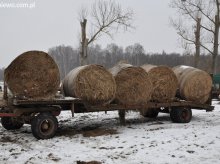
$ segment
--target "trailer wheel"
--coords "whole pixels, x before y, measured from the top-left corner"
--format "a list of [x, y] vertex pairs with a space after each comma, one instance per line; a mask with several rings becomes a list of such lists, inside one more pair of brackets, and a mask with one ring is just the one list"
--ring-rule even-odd
[[159, 110], [157, 109], [152, 108], [145, 110], [141, 110], [140, 113], [142, 116], [152, 118], [156, 118], [158, 116], [159, 112]]
[[189, 123], [191, 120], [192, 116], [192, 112], [190, 108], [183, 107], [181, 108], [172, 108], [170, 112], [170, 116], [172, 121], [176, 123]]
[[33, 136], [38, 139], [48, 139], [54, 137], [57, 129], [58, 127], [58, 123], [57, 118], [50, 113], [40, 113], [40, 114], [34, 117], [31, 122], [31, 128]]
[[23, 123], [18, 121], [14, 118], [10, 117], [2, 117], [1, 119], [1, 123], [4, 128], [8, 130], [13, 130], [20, 129], [23, 125]]

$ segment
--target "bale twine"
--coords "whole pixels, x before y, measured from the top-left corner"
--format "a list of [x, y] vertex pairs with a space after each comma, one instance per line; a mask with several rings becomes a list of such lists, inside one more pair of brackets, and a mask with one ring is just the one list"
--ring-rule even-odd
[[4, 78], [9, 88], [13, 95], [18, 97], [19, 98], [49, 98], [54, 97], [57, 91], [59, 84], [60, 80], [60, 76], [58, 67], [54, 60], [46, 53], [41, 51], [29, 51], [22, 54], [12, 61], [11, 63], [5, 70]]
[[172, 69], [166, 66], [158, 66], [146, 64], [146, 65], [141, 66], [148, 74], [152, 82], [153, 86], [152, 100], [158, 102], [169, 102], [173, 100], [175, 98], [176, 92], [178, 85], [178, 81], [176, 76], [172, 70]]
[[150, 80], [146, 71], [140, 67], [135, 67], [129, 64], [121, 63], [120, 63], [115, 66], [109, 70], [113, 75], [115, 77], [117, 88], [115, 101], [120, 104], [130, 105], [134, 105], [145, 104], [150, 100], [152, 92], [152, 84]]
[[183, 99], [196, 102], [199, 103], [206, 103], [209, 98], [212, 86], [212, 79], [210, 75], [206, 72], [192, 67], [186, 66], [180, 65], [182, 66], [177, 66], [173, 68], [173, 70], [176, 75], [178, 79], [178, 84], [180, 97]]
[[109, 103], [114, 99], [116, 90], [116, 84], [114, 78], [111, 73], [106, 70], [103, 66], [97, 65], [84, 65], [86, 66], [81, 66], [74, 69], [70, 72], [66, 76], [63, 81], [63, 91], [66, 96], [77, 97], [90, 104], [102, 104]]

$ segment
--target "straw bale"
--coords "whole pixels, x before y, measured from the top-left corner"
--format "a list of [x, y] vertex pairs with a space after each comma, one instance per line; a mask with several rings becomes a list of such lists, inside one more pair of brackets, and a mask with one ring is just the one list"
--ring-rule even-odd
[[57, 91], [59, 84], [60, 80], [60, 76], [58, 67], [54, 60], [46, 53], [41, 51], [29, 51], [20, 55], [12, 61], [10, 65], [5, 69], [5, 80], [9, 88], [13, 95], [13, 96], [17, 96], [19, 98], [49, 98], [54, 97]]
[[186, 66], [180, 65], [182, 66], [177, 66], [173, 68], [174, 73], [177, 75], [178, 81], [179, 93], [181, 98], [186, 100], [193, 101], [199, 103], [206, 103], [209, 98], [212, 86], [212, 79], [210, 75], [206, 72], [199, 69], [192, 67]]
[[134, 105], [145, 104], [150, 100], [152, 92], [152, 84], [149, 78], [147, 73], [144, 69], [140, 67], [136, 67], [129, 64], [121, 63], [120, 63], [115, 66], [109, 70], [113, 75], [115, 77], [117, 88], [116, 93], [116, 97], [115, 101], [120, 104], [130, 105]]
[[84, 65], [86, 66], [81, 66], [74, 69], [70, 72], [66, 76], [63, 81], [63, 91], [66, 96], [70, 96], [80, 98], [84, 101], [90, 104], [102, 104], [109, 103], [114, 99], [116, 90], [116, 84], [114, 78], [111, 73], [106, 70], [103, 66], [97, 65]]
[[158, 66], [146, 64], [147, 65], [143, 65], [142, 67], [148, 74], [152, 82], [153, 86], [152, 100], [158, 102], [169, 102], [173, 100], [175, 98], [176, 92], [178, 85], [178, 81], [176, 76], [172, 70], [172, 69], [166, 66]]

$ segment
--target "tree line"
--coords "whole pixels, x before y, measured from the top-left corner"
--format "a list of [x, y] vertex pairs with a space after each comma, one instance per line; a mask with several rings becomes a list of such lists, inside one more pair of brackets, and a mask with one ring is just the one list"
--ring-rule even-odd
[[[99, 64], [104, 66], [109, 69], [122, 60], [136, 66], [140, 66], [144, 64], [165, 65], [172, 67], [179, 65], [183, 65], [194, 66], [194, 55], [188, 54], [171, 53], [167, 53], [164, 51], [160, 53], [146, 53], [142, 45], [138, 43], [128, 46], [124, 48], [112, 43], [103, 48], [98, 44], [90, 46], [88, 49], [89, 56], [88, 57], [88, 64]], [[70, 46], [59, 45], [61, 46], [54, 47], [49, 49], [48, 53], [51, 55], [58, 65], [61, 76], [62, 80], [66, 74], [70, 71], [76, 67], [80, 66], [80, 49], [75, 49]], [[205, 54], [200, 54], [200, 59], [198, 63], [198, 68], [211, 73], [212, 71], [211, 64], [212, 60], [212, 56]], [[218, 55], [217, 64], [217, 73], [220, 73], [220, 58]]]

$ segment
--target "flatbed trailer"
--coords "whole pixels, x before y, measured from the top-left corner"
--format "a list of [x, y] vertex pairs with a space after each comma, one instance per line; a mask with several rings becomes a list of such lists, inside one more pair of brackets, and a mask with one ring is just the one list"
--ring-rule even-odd
[[138, 105], [122, 105], [114, 103], [103, 105], [94, 105], [88, 104], [77, 98], [69, 97], [61, 97], [50, 99], [28, 99], [8, 98], [6, 93], [4, 93], [4, 98], [0, 99], [0, 112], [1, 122], [3, 127], [8, 130], [13, 130], [21, 128], [25, 124], [30, 124], [31, 126], [32, 134], [38, 139], [46, 139], [54, 137], [58, 126], [58, 122], [56, 116], [59, 116], [60, 112], [66, 110], [70, 110], [72, 113], [72, 117], [76, 113], [98, 112], [103, 111], [118, 111], [121, 123], [125, 124], [125, 112], [131, 110], [135, 110], [139, 111], [145, 117], [149, 117], [153, 118], [157, 116], [159, 112], [170, 113], [171, 121], [178, 123], [186, 123], [190, 122], [192, 115], [191, 109], [196, 109], [210, 111], [214, 110], [214, 107], [209, 104], [201, 104], [193, 102], [177, 99], [171, 102], [164, 103], [152, 102], [147, 102], [146, 104]]

